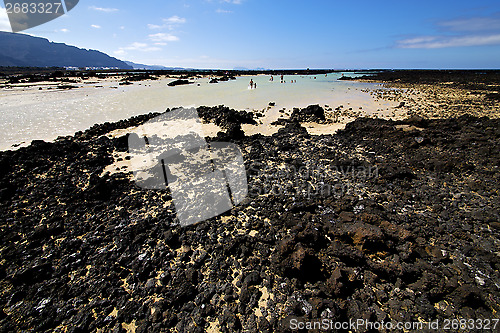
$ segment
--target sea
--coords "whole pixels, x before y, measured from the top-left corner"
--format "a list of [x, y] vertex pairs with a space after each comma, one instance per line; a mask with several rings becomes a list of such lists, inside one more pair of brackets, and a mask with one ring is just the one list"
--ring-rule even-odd
[[[300, 108], [315, 104], [335, 108], [341, 105], [357, 110], [361, 107], [364, 113], [369, 114], [382, 109], [387, 109], [393, 106], [391, 102], [375, 100], [367, 91], [380, 88], [379, 84], [336, 80], [344, 73], [331, 73], [327, 75], [285, 75], [283, 84], [279, 76], [274, 76], [272, 81], [270, 75], [240, 76], [227, 82], [211, 83], [208, 77], [196, 79], [193, 84], [171, 87], [166, 84], [175, 79], [169, 78], [137, 82], [132, 85], [119, 85], [119, 81], [99, 80], [76, 84], [79, 88], [64, 90], [42, 85], [27, 85], [0, 89], [0, 150], [15, 149], [20, 146], [28, 145], [32, 140], [53, 140], [60, 136], [72, 135], [76, 132], [85, 130], [97, 123], [112, 122], [151, 112], [163, 112], [168, 108], [224, 105], [237, 110], [265, 110], [271, 102], [275, 103], [274, 110]], [[250, 79], [257, 84], [255, 89], [249, 88]], [[353, 76], [352, 72], [344, 75]]]

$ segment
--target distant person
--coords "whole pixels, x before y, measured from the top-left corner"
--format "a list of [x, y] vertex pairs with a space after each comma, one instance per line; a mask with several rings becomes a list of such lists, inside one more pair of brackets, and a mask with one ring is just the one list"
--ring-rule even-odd
[[255, 82], [254, 84], [254, 88], [256, 89], [257, 88], [257, 84]]
[[250, 81], [250, 88], [253, 89], [254, 83], [252, 78]]

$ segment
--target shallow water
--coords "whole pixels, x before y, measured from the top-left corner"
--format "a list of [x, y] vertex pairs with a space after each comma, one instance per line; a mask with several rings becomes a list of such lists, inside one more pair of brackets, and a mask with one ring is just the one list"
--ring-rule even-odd
[[[173, 87], [166, 86], [173, 79], [166, 79], [155, 81], [145, 81], [129, 86], [118, 86], [117, 82], [102, 82], [84, 85], [80, 88], [71, 90], [38, 90], [38, 86], [22, 88], [4, 89], [0, 90], [0, 149], [4, 150], [23, 142], [28, 145], [34, 139], [52, 140], [60, 136], [71, 135], [78, 131], [87, 129], [97, 123], [110, 122], [153, 111], [163, 111], [167, 108], [179, 106], [224, 105], [241, 110], [263, 110], [271, 101], [276, 103], [275, 111], [284, 108], [303, 107], [313, 104], [328, 105], [334, 108], [342, 104], [357, 110], [360, 106], [368, 114], [380, 108], [387, 108], [394, 105], [383, 101], [377, 102], [368, 94], [360, 90], [374, 88], [377, 84], [345, 81], [336, 81], [340, 74], [336, 74], [304, 76], [285, 76], [286, 83], [280, 83], [280, 78], [276, 75], [273, 82], [269, 81], [270, 76], [243, 76], [231, 81], [208, 84], [209, 78], [197, 79], [195, 84]], [[249, 89], [249, 83], [251, 79], [258, 84], [256, 89]]]

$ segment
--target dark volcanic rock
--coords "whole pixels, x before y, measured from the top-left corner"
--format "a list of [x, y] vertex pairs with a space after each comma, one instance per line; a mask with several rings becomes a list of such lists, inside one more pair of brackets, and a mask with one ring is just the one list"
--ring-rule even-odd
[[322, 122], [326, 120], [325, 116], [324, 109], [318, 105], [309, 105], [308, 107], [301, 109], [294, 108], [292, 115], [290, 117], [290, 121], [305, 122]]
[[336, 80], [344, 80], [348, 81], [355, 80], [355, 78], [348, 76], [343, 75]]
[[[247, 168], [249, 195], [242, 203], [222, 215], [182, 229], [177, 223], [170, 190], [141, 191], [127, 173], [102, 174], [103, 169], [113, 161], [113, 152], [127, 152], [127, 136], [112, 138], [102, 136], [112, 130], [138, 125], [158, 115], [153, 113], [114, 123], [99, 124], [86, 131], [51, 142], [35, 141], [28, 147], [0, 153], [0, 236], [2, 243], [0, 249], [0, 331], [70, 331], [202, 332], [212, 329], [227, 332], [262, 331], [286, 331], [283, 322], [292, 316], [308, 319], [328, 318], [336, 322], [360, 319], [416, 322], [463, 318], [476, 319], [497, 318], [500, 311], [500, 261], [499, 202], [500, 120], [470, 117], [428, 120], [414, 118], [398, 122], [360, 118], [335, 135], [311, 136], [299, 122], [289, 122], [273, 136], [240, 136], [241, 123], [254, 121], [249, 114], [221, 107], [197, 109], [201, 117], [227, 129], [220, 135], [240, 145]], [[396, 125], [418, 126], [420, 131], [404, 131]], [[316, 106], [307, 113], [320, 119]]]
[[173, 81], [169, 83], [168, 82], [168, 86], [172, 86], [185, 85], [195, 83], [188, 80], [179, 79], [177, 80]]
[[225, 75], [217, 78], [212, 78], [209, 82], [209, 83], [213, 83], [226, 82], [230, 80], [236, 80], [236, 77], [232, 76], [229, 76]]
[[204, 121], [208, 122], [212, 122], [219, 126], [223, 128], [228, 128], [232, 124], [236, 125], [247, 124], [252, 124], [257, 125], [257, 122], [253, 118], [252, 113], [245, 111], [236, 111], [227, 107], [221, 105], [219, 106], [210, 107], [202, 106], [198, 107], [197, 110], [199, 115]]

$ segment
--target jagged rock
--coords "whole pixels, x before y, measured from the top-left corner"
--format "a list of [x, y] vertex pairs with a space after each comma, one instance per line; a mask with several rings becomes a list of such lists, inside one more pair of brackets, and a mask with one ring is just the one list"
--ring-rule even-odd
[[324, 110], [321, 106], [317, 105], [309, 105], [308, 107], [301, 109], [294, 108], [291, 116], [290, 117], [290, 121], [305, 122], [321, 122], [325, 121], [325, 115]]
[[188, 80], [178, 79], [179, 80], [175, 80], [167, 84], [169, 86], [174, 87], [172, 86], [185, 85], [195, 83]]
[[[2, 218], [0, 276], [0, 331], [52, 331], [64, 326], [67, 331], [201, 331], [214, 330], [239, 332], [260, 330], [279, 331], [288, 315], [327, 318], [340, 322], [353, 318], [390, 319], [410, 321], [462, 318], [494, 318], [500, 309], [500, 295], [495, 281], [500, 280], [498, 250], [498, 169], [500, 137], [498, 119], [464, 117], [453, 119], [410, 119], [397, 122], [360, 118], [335, 135], [312, 136], [299, 122], [292, 121], [272, 136], [241, 136], [241, 123], [253, 121], [251, 114], [219, 106], [197, 108], [201, 118], [222, 126], [221, 137], [240, 145], [246, 165], [249, 194], [242, 203], [221, 215], [188, 227], [178, 226], [170, 190], [141, 191], [127, 173], [101, 174], [112, 161], [114, 152], [127, 152], [127, 135], [111, 139], [105, 135], [112, 130], [137, 126], [158, 115], [153, 113], [114, 123], [98, 124], [86, 131], [52, 142], [34, 141], [29, 147], [0, 152], [0, 214]], [[415, 132], [398, 130], [397, 125], [414, 125], [426, 140], [415, 145]], [[315, 191], [322, 183], [331, 185], [330, 192]]]

